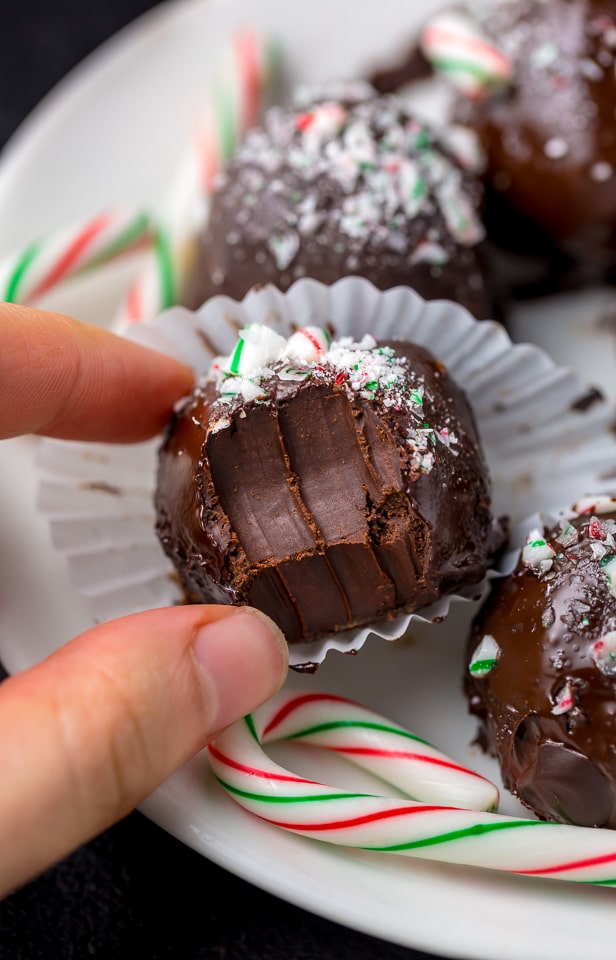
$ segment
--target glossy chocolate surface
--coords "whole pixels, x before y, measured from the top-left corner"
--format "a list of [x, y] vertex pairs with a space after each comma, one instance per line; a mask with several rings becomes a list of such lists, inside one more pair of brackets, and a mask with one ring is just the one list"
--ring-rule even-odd
[[498, 651], [496, 665], [483, 677], [467, 675], [466, 684], [472, 712], [481, 719], [480, 742], [499, 759], [505, 785], [543, 819], [593, 826], [616, 827], [616, 654], [612, 650], [614, 637], [609, 636], [616, 628], [616, 599], [608, 565], [615, 552], [616, 502], [612, 513], [588, 514], [572, 519], [568, 536], [559, 525], [545, 535], [556, 553], [546, 577], [521, 564], [512, 576], [498, 586], [477, 622], [469, 647], [469, 660], [484, 636], [494, 637]]
[[514, 80], [512, 87], [499, 95], [475, 103], [460, 101], [458, 117], [476, 130], [487, 157], [486, 188], [486, 219], [489, 235], [504, 248], [571, 259], [561, 264], [561, 270], [570, 269], [577, 282], [613, 278], [616, 261], [615, 242], [616, 224], [616, 59], [616, 2], [612, 0], [518, 0], [497, 4], [469, 4], [470, 9], [497, 46], [513, 62]]
[[479, 215], [482, 191], [479, 181], [443, 150], [430, 129], [408, 115], [393, 97], [377, 97], [364, 89], [365, 98], [354, 101], [314, 101], [301, 109], [271, 108], [261, 128], [251, 131], [218, 181], [186, 300], [195, 308], [217, 293], [241, 299], [253, 285], [270, 282], [284, 291], [298, 278], [307, 276], [329, 284], [347, 275], [362, 275], [382, 290], [399, 285], [413, 286], [425, 299], [446, 298], [462, 303], [481, 320], [493, 313], [484, 285], [482, 247], [484, 232]]
[[291, 644], [421, 607], [461, 584], [480, 581], [498, 538], [490, 509], [489, 483], [473, 417], [463, 393], [443, 369], [423, 348], [392, 342], [395, 353], [409, 369], [400, 390], [423, 388], [423, 401], [417, 409], [385, 403], [351, 387], [345, 376], [324, 364], [299, 381], [281, 379], [274, 374], [264, 385], [267, 400], [221, 404], [214, 382], [199, 387], [180, 412], [161, 451], [156, 501], [159, 535], [192, 600], [255, 605], [269, 614], [282, 628]]

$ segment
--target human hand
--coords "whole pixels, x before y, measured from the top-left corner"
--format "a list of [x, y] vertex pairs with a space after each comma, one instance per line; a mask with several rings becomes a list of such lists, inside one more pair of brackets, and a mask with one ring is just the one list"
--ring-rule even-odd
[[[248, 608], [191, 605], [136, 614], [97, 626], [66, 644], [40, 664], [0, 684], [0, 897], [16, 887], [136, 807], [153, 789], [208, 742], [219, 731], [270, 697], [285, 679], [288, 648], [278, 628], [264, 615]], [[84, 440], [131, 442], [154, 436], [167, 420], [174, 402], [192, 388], [192, 371], [173, 359], [65, 317], [4, 304], [0, 306], [0, 439], [28, 433]]]

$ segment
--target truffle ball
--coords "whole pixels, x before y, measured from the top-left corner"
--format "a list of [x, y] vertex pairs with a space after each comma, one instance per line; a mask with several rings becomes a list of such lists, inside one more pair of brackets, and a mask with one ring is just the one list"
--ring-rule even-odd
[[261, 324], [246, 327], [232, 356], [220, 359], [177, 414], [160, 454], [156, 501], [158, 533], [192, 600], [254, 605], [279, 623], [290, 643], [309, 640], [425, 606], [458, 586], [482, 580], [497, 537], [490, 509], [490, 485], [471, 409], [464, 395], [441, 364], [422, 348], [408, 343], [343, 339], [330, 343], [325, 330], [307, 327], [286, 340]]
[[484, 231], [478, 212], [481, 200], [481, 184], [441, 146], [432, 130], [409, 114], [393, 97], [379, 97], [366, 85], [353, 88], [347, 100], [312, 100], [303, 107], [274, 107], [267, 112], [262, 127], [251, 131], [218, 180], [187, 298], [193, 308], [217, 293], [240, 299], [255, 285], [269, 281], [284, 291], [299, 277], [311, 277], [329, 284], [347, 275], [362, 275], [382, 290], [399, 285], [413, 286], [425, 299], [445, 298], [459, 302], [481, 319], [492, 313], [484, 283], [481, 247]]
[[587, 498], [576, 506], [577, 514], [548, 530], [531, 531], [516, 571], [495, 589], [491, 598], [477, 620], [470, 642], [466, 683], [472, 712], [481, 719], [480, 742], [498, 758], [505, 786], [542, 819], [591, 826], [616, 827], [616, 498]]
[[517, 280], [549, 288], [613, 279], [616, 272], [616, 124], [614, 110], [616, 102], [616, 3], [612, 0], [514, 0], [504, 3], [469, 3], [468, 9], [499, 52], [510, 59], [512, 82], [497, 94], [473, 99], [459, 98], [458, 117], [476, 130], [487, 160], [485, 221], [490, 238], [504, 249], [545, 259], [543, 271], [539, 272], [537, 261], [528, 263]]

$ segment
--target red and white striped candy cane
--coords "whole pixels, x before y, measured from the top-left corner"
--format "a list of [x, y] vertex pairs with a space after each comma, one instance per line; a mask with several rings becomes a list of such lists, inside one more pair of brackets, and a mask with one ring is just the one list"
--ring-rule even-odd
[[[323, 693], [283, 693], [274, 698], [239, 725], [232, 744], [245, 743], [256, 758], [263, 754], [260, 745], [278, 740], [291, 740], [315, 745], [343, 756], [357, 765], [398, 788], [408, 796], [431, 802], [449, 802], [477, 809], [495, 809], [498, 803], [498, 790], [491, 782], [454, 761], [421, 738], [361, 705], [339, 696]], [[210, 749], [212, 757], [223, 763], [222, 757], [228, 753], [225, 733]], [[295, 778], [298, 783], [308, 783], [300, 778]]]
[[74, 277], [101, 267], [115, 258], [150, 244], [153, 236], [151, 216], [143, 211], [107, 210], [81, 222], [40, 238], [0, 262], [0, 301], [30, 305], [50, 291]]
[[186, 279], [193, 261], [196, 238], [204, 223], [208, 197], [213, 188], [215, 178], [227, 162], [247, 130], [257, 122], [270, 95], [279, 67], [279, 51], [276, 44], [244, 29], [232, 37], [223, 54], [189, 144], [180, 164], [172, 185], [166, 207], [157, 226], [156, 237], [148, 262], [129, 290], [116, 318], [115, 329], [122, 331], [131, 323], [149, 321], [163, 310], [179, 302]]
[[[608, 830], [584, 828], [479, 812], [454, 805], [465, 792], [464, 776], [470, 784], [476, 775], [448, 761], [423, 742], [358, 705], [324, 694], [285, 694], [252, 715], [233, 725], [209, 747], [210, 763], [217, 780], [238, 804], [264, 821], [300, 835], [346, 846], [526, 875], [604, 885], [616, 885], [616, 833]], [[301, 777], [271, 761], [260, 744], [282, 738], [314, 743], [336, 751], [418, 798], [407, 800], [357, 793]], [[432, 774], [439, 773], [437, 793], [446, 792], [449, 780], [449, 802], [446, 806], [427, 799], [433, 792]]]
[[461, 92], [472, 98], [479, 98], [503, 88], [512, 82], [513, 66], [510, 60], [499, 50], [474, 19], [463, 11], [452, 9], [437, 13], [424, 27], [420, 36], [421, 51], [436, 71], [445, 77]]

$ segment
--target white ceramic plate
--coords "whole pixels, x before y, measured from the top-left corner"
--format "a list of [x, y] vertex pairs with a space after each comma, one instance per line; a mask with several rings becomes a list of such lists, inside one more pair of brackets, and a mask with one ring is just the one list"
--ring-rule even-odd
[[[224, 35], [236, 25], [257, 22], [264, 31], [281, 36], [299, 77], [315, 80], [358, 70], [402, 48], [410, 20], [435, 6], [435, 0], [416, 0], [410, 14], [408, 0], [383, 0], [378, 4], [359, 4], [354, 0], [314, 0], [309, 6], [272, 0], [195, 0], [159, 7], [87, 61], [44, 102], [13, 140], [0, 165], [0, 255], [53, 227], [115, 203], [141, 203], [154, 208], [164, 193], [198, 106], [203, 63], [212, 58]], [[581, 955], [588, 960], [609, 960], [616, 931], [613, 891], [495, 874], [340, 849], [286, 834], [251, 818], [228, 799], [212, 781], [205, 758], [199, 757], [159, 789], [142, 808], [149, 816], [195, 849], [253, 883], [310, 910], [385, 939], [448, 956], [490, 960], [554, 960]], [[26, 668], [93, 622], [86, 602], [69, 583], [67, 568], [51, 546], [48, 529], [36, 510], [35, 440], [21, 439], [0, 444], [0, 501], [3, 505], [0, 544], [0, 655], [10, 672]], [[462, 615], [440, 627], [423, 627], [410, 641], [368, 646], [358, 657], [331, 656], [315, 677], [292, 677], [293, 686], [339, 692], [362, 701], [432, 740], [460, 760], [495, 778], [494, 765], [470, 746], [474, 731], [460, 692], [461, 657], [466, 624]], [[84, 283], [54, 300], [57, 306], [103, 324], [125, 278], [112, 272], [100, 281]], [[613, 378], [611, 352], [597, 350], [590, 362], [594, 376], [608, 386]], [[575, 339], [561, 336], [559, 362], [575, 356]], [[310, 774], [311, 757], [286, 755], [286, 763]], [[366, 780], [336, 766], [335, 775], [350, 784], [366, 785]], [[594, 306], [584, 301], [580, 311], [593, 330]], [[502, 808], [507, 812], [520, 812], [508, 798]]]

